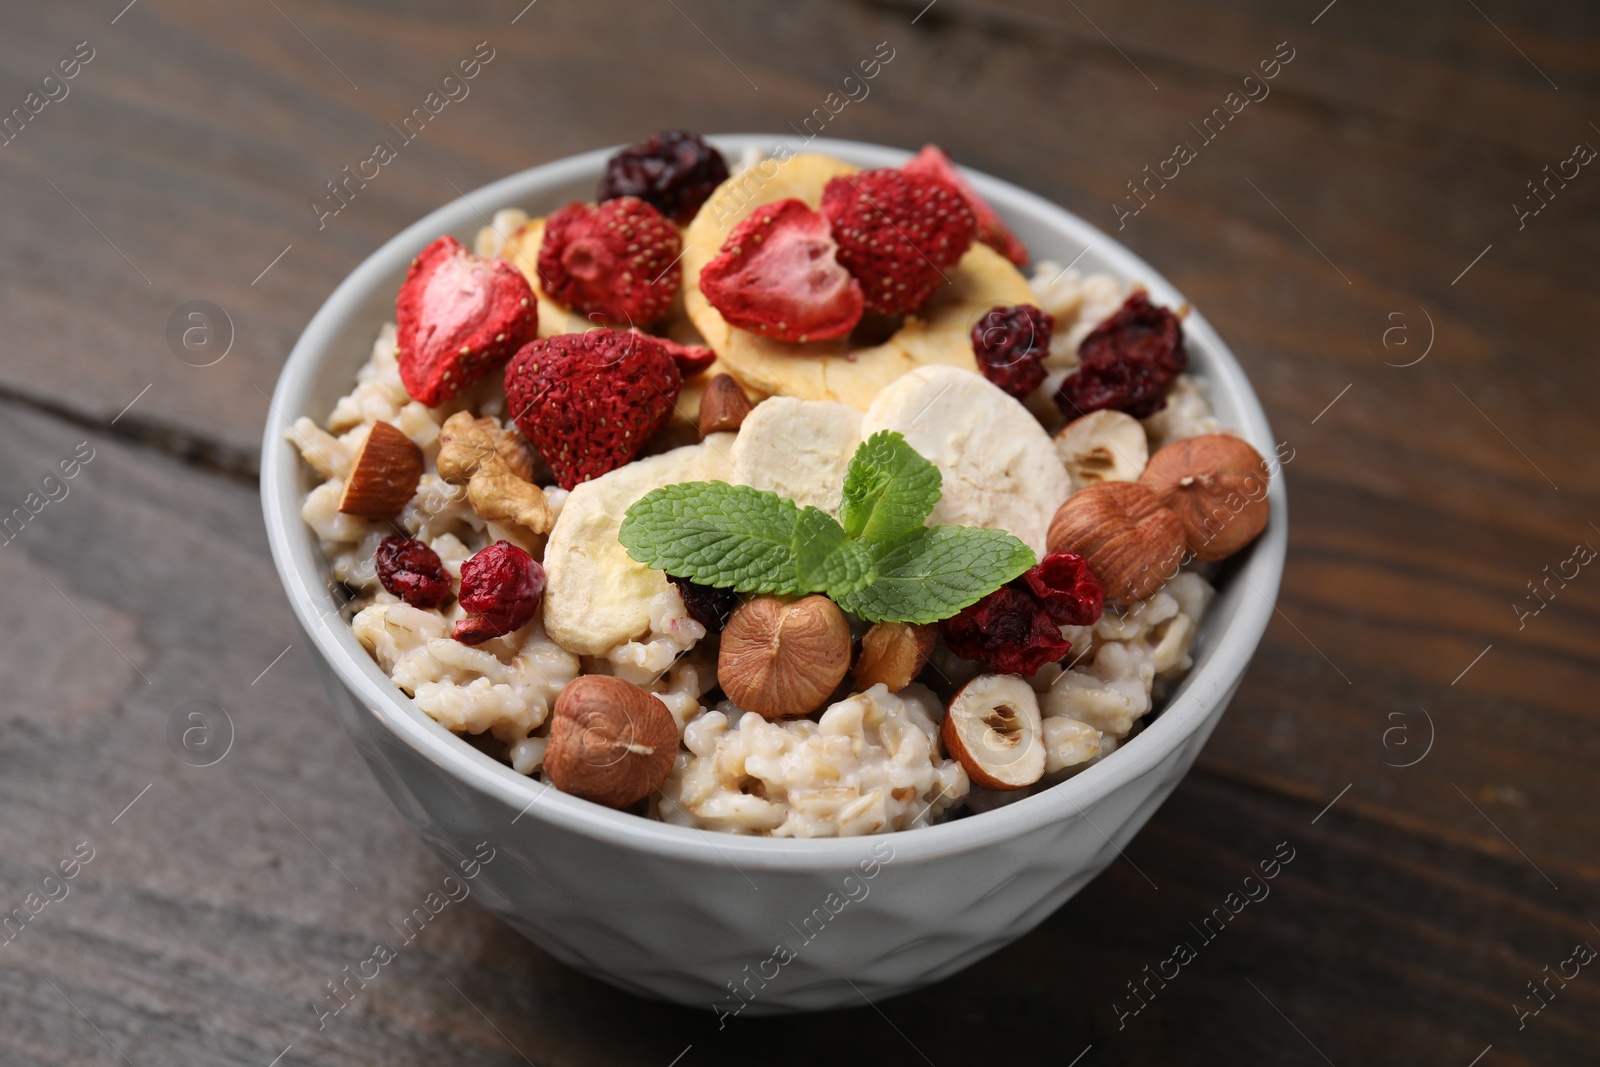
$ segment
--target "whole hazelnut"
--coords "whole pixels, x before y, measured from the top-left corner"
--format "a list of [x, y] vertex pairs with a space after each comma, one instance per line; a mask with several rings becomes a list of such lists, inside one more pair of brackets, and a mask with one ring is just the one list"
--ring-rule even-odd
[[1088, 486], [1072, 495], [1061, 505], [1052, 521], [1047, 537], [1048, 552], [1072, 552], [1084, 557], [1105, 588], [1108, 600], [1127, 605], [1151, 595], [1177, 571], [1185, 544], [1184, 523], [1172, 511], [1162, 506], [1150, 489], [1136, 482], [1105, 482]]
[[733, 612], [722, 634], [717, 675], [725, 694], [740, 708], [771, 719], [806, 715], [820, 706], [835, 691], [850, 667], [852, 636], [844, 614], [833, 601], [819, 594], [795, 600], [776, 596], [758, 596], [747, 601]]
[[662, 700], [630, 683], [612, 676], [585, 675], [568, 684], [557, 698], [543, 765], [553, 784], [560, 790], [609, 807], [624, 808], [651, 794], [665, 781], [678, 750], [679, 736], [675, 721]]
[[701, 400], [698, 417], [698, 428], [702, 437], [721, 432], [737, 431], [753, 407], [743, 389], [731, 375], [717, 374], [708, 382]]
[[1174, 442], [1159, 450], [1149, 462], [1139, 481], [1183, 522], [1188, 546], [1195, 558], [1207, 562], [1223, 560], [1245, 547], [1262, 532], [1269, 518], [1268, 489], [1271, 475], [1261, 455], [1247, 442], [1227, 434], [1208, 434]]
[[856, 688], [863, 691], [878, 683], [885, 684], [890, 692], [898, 692], [911, 683], [924, 668], [937, 640], [939, 629], [936, 624], [919, 625], [902, 622], [881, 622], [873, 625], [863, 637], [861, 651], [854, 668], [853, 677]]

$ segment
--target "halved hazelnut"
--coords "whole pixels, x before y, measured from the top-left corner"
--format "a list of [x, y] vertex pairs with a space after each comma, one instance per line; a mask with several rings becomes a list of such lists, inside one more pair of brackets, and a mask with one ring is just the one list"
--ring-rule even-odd
[[674, 720], [662, 700], [632, 684], [613, 676], [585, 675], [568, 684], [557, 698], [543, 766], [555, 788], [609, 807], [623, 808], [651, 795], [666, 780], [678, 748], [679, 736]]
[[1271, 475], [1261, 455], [1247, 442], [1228, 434], [1208, 434], [1174, 442], [1160, 449], [1150, 461], [1139, 481], [1183, 522], [1189, 549], [1199, 561], [1220, 561], [1238, 552], [1262, 532], [1269, 518], [1268, 491]]
[[717, 676], [726, 695], [740, 708], [773, 719], [805, 715], [819, 707], [834, 692], [849, 670], [852, 643], [848, 620], [833, 601], [818, 594], [794, 600], [776, 596], [756, 596], [734, 611], [722, 633]]
[[1047, 537], [1048, 552], [1072, 552], [1084, 557], [1105, 588], [1107, 600], [1128, 605], [1151, 595], [1178, 570], [1185, 544], [1184, 523], [1172, 511], [1162, 506], [1150, 489], [1134, 482], [1104, 482], [1077, 491], [1062, 504], [1052, 521]]
[[853, 676], [856, 689], [864, 690], [878, 683], [884, 683], [890, 692], [897, 692], [909, 685], [924, 668], [937, 640], [938, 628], [936, 624], [918, 625], [901, 622], [881, 622], [873, 625], [863, 637], [861, 651], [854, 668]]
[[1054, 438], [1057, 449], [1076, 486], [1083, 487], [1101, 482], [1116, 481], [1130, 482], [1138, 480], [1149, 458], [1147, 434], [1139, 421], [1121, 411], [1102, 409], [1084, 415], [1068, 424]]
[[339, 502], [339, 511], [375, 521], [387, 520], [396, 517], [415, 493], [423, 472], [423, 455], [417, 445], [401, 431], [388, 422], [374, 422], [357, 456]]
[[737, 431], [753, 408], [743, 389], [731, 375], [717, 373], [709, 382], [701, 400], [698, 416], [698, 428], [702, 437], [721, 432]]
[[941, 737], [947, 753], [962, 764], [972, 781], [983, 788], [1000, 791], [1015, 790], [1037, 782], [1044, 774], [1046, 758], [1041, 719], [1036, 695], [1030, 685], [1018, 675], [986, 674], [969, 681], [953, 696], [941, 726]]

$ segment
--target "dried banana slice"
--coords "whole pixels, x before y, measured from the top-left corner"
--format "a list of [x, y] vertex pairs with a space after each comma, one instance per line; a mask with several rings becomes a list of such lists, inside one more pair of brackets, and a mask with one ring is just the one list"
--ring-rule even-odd
[[1051, 518], [1071, 492], [1071, 479], [1050, 437], [1019, 402], [979, 375], [944, 366], [927, 366], [916, 369], [882, 390], [868, 409], [860, 426], [863, 438], [884, 430], [901, 432], [911, 447], [939, 467], [943, 480], [942, 495], [929, 520], [932, 525], [966, 525], [1007, 530], [1043, 557]]

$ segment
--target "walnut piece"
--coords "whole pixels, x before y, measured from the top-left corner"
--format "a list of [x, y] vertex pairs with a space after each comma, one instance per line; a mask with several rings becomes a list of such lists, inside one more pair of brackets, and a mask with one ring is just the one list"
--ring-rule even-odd
[[466, 486], [468, 501], [480, 518], [490, 522], [519, 524], [536, 534], [547, 534], [553, 526], [553, 514], [540, 487], [531, 482], [535, 459], [524, 440], [502, 429], [493, 418], [476, 419], [468, 412], [458, 412], [446, 421], [441, 430], [437, 471], [446, 483]]

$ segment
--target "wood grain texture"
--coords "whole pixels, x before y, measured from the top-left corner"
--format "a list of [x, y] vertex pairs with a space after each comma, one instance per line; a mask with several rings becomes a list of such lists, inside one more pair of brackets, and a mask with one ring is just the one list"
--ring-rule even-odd
[[[1600, 820], [1593, 769], [1600, 754], [1600, 580], [1586, 571], [1520, 624], [1514, 606], [1581, 541], [1600, 544], [1593, 339], [1600, 331], [1600, 178], [1585, 169], [1521, 227], [1511, 205], [1594, 129], [1600, 17], [1591, 5], [1266, 3], [829, 0], [818, 4], [471, 2], [208, 4], [193, 0], [0, 8], [0, 113], [85, 39], [96, 57], [0, 154], [5, 254], [0, 260], [0, 509], [15, 508], [62, 459], [92, 448], [69, 490], [0, 550], [0, 587], [17, 623], [0, 649], [0, 904], [15, 908], [83, 840], [96, 851], [61, 899], [0, 950], [0, 1063], [595, 1064], [886, 1062], [1580, 1064], [1600, 1048], [1600, 978], [1586, 971], [1520, 1030], [1514, 1005], [1581, 940], [1600, 946]], [[896, 50], [866, 98], [830, 119], [826, 134], [911, 147], [938, 140], [959, 160], [1029, 187], [1114, 233], [1181, 287], [1235, 348], [1290, 449], [1291, 551], [1278, 613], [1235, 701], [1192, 774], [1113, 868], [1026, 939], [937, 987], [878, 1005], [799, 1020], [735, 1021], [635, 1001], [558, 965], [470, 903], [453, 906], [324, 1031], [309, 1005], [443, 877], [339, 736], [271, 572], [250, 477], [276, 371], [301, 328], [335, 284], [387, 236], [440, 203], [508, 172], [666, 127], [784, 131], [803, 122], [881, 40]], [[497, 50], [479, 79], [321, 230], [309, 203], [482, 40]], [[184, 364], [165, 339], [173, 308], [199, 298], [223, 306], [237, 329], [233, 350], [213, 367]], [[233, 745], [214, 767], [185, 766], [166, 740], [197, 700], [227, 712]], [[1285, 840], [1297, 857], [1212, 943], [1191, 930]], [[1285, 40], [1296, 58], [1209, 144], [1191, 130]], [[1116, 203], [1183, 139], [1200, 150], [1119, 232]], [[1188, 938], [1198, 957], [1139, 1011], [1128, 988]]]

